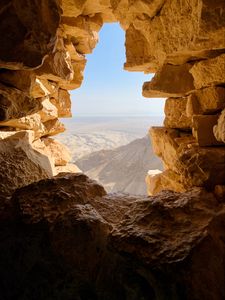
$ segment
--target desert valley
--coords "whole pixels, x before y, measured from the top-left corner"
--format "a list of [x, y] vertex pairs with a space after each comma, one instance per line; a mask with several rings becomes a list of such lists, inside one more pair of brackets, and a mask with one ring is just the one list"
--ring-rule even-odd
[[72, 158], [72, 162], [76, 164], [81, 170], [91, 178], [96, 180], [102, 184], [108, 192], [121, 192], [135, 194], [147, 194], [145, 180], [148, 170], [153, 169], [158, 169], [162, 170], [162, 164], [159, 158], [153, 152], [148, 134], [148, 130], [149, 126], [162, 125], [162, 117], [126, 117], [76, 117], [72, 119], [64, 120], [67, 130], [63, 133], [57, 136], [57, 139], [69, 148]]

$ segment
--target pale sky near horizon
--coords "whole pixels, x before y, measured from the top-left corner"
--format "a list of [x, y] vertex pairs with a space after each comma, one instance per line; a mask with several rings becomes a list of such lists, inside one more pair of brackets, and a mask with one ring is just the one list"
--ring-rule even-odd
[[99, 34], [99, 42], [93, 53], [87, 56], [87, 63], [84, 74], [84, 80], [82, 86], [78, 89], [71, 92], [73, 116], [136, 116], [140, 115], [151, 116], [163, 116], [164, 99], [151, 99], [142, 97], [142, 86], [145, 81], [149, 81], [153, 75], [150, 74], [146, 75], [140, 72], [128, 72], [122, 69], [125, 61], [125, 34], [117, 22], [112, 24], [105, 24]]

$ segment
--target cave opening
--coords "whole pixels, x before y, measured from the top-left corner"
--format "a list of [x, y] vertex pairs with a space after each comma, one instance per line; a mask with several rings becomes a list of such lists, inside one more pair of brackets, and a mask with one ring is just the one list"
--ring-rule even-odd
[[103, 184], [108, 192], [124, 192], [134, 194], [147, 194], [145, 178], [149, 170], [162, 170], [162, 164], [153, 152], [148, 133], [150, 126], [159, 126], [163, 124], [165, 98], [147, 99], [142, 96], [142, 86], [144, 82], [152, 78], [154, 74], [146, 74], [139, 72], [128, 72], [122, 67], [126, 59], [125, 52], [125, 33], [118, 23], [105, 23], [99, 33], [99, 42], [91, 54], [86, 55], [87, 62], [84, 72], [84, 78], [81, 87], [71, 92], [72, 108], [73, 119], [64, 119], [63, 122], [66, 126], [66, 131], [57, 137], [63, 144], [67, 145], [72, 155], [72, 163], [76, 164], [85, 174]]
[[[225, 34], [225, 0], [207, 1], [147, 0], [4, 0], [0, 2], [0, 127], [0, 298], [6, 300], [18, 299], [59, 300], [83, 299], [114, 300], [158, 300], [225, 299], [225, 100]], [[117, 163], [119, 175], [110, 173], [113, 164], [103, 167], [111, 183], [115, 179], [126, 179], [125, 185], [133, 187], [132, 194], [107, 193], [102, 186], [77, 170], [75, 165], [69, 163], [70, 157], [64, 145], [54, 138], [66, 129], [59, 119], [71, 116], [70, 95], [68, 91], [76, 89], [81, 86], [86, 57], [96, 47], [97, 34], [103, 23], [119, 21], [126, 34], [126, 70], [156, 73], [151, 81], [144, 84], [142, 93], [147, 97], [166, 97], [164, 126], [151, 128], [152, 143], [156, 154], [162, 159], [165, 170], [161, 173], [147, 175], [148, 194], [154, 196], [133, 195], [141, 192], [137, 187], [140, 174], [129, 172], [128, 167], [135, 171], [134, 158], [141, 163], [141, 170], [145, 167], [144, 153], [137, 150], [135, 143], [131, 154], [125, 146], [123, 153], [110, 153], [110, 163]], [[118, 91], [118, 85], [113, 86], [113, 79], [118, 78], [123, 87], [123, 81], [117, 74], [111, 77], [109, 89], [99, 106], [93, 97], [89, 106], [92, 112], [105, 114], [119, 111], [123, 113], [132, 108], [131, 97], [122, 111], [121, 101], [113, 93]], [[73, 98], [75, 123], [80, 112], [76, 94]], [[96, 161], [98, 166], [110, 150], [104, 150]], [[109, 95], [120, 103], [111, 105], [107, 101]], [[102, 71], [98, 62], [92, 77], [97, 79], [97, 71]], [[103, 72], [111, 61], [108, 56], [103, 66]], [[159, 100], [145, 100], [149, 105]], [[128, 92], [132, 91], [134, 83], [130, 83]], [[95, 128], [84, 120], [84, 126]], [[99, 80], [100, 84], [108, 77], [104, 74], [104, 78]], [[148, 115], [148, 128], [152, 121]], [[107, 36], [112, 43], [112, 34]], [[112, 48], [104, 52], [109, 55]], [[137, 108], [130, 112], [137, 114]]]

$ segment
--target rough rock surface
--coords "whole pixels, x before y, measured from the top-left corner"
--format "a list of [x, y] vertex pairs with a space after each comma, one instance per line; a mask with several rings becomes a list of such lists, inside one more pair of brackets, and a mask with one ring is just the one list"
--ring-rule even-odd
[[65, 166], [71, 159], [70, 153], [68, 148], [59, 142], [51, 138], [45, 138], [41, 140], [44, 142], [46, 149], [46, 151], [50, 152], [49, 156], [53, 157], [55, 166]]
[[2, 299], [108, 299], [113, 300], [136, 299], [205, 299], [224, 299], [224, 269], [225, 247], [224, 243], [225, 207], [217, 201], [214, 195], [196, 187], [185, 194], [166, 191], [154, 197], [129, 196], [122, 194], [106, 195], [103, 188], [83, 175], [63, 174], [53, 179], [43, 180], [15, 191], [12, 202], [15, 221], [2, 224], [0, 231], [0, 272], [1, 284], [0, 288]]
[[0, 217], [7, 213], [9, 202], [10, 197], [14, 190], [20, 187], [25, 186], [33, 182], [38, 181], [43, 178], [47, 178], [53, 175], [52, 166], [48, 156], [36, 151], [32, 146], [31, 142], [32, 136], [32, 132], [25, 132], [19, 132], [4, 138], [0, 140], [0, 209]]
[[179, 179], [178, 184], [182, 183], [184, 187], [189, 188], [195, 186], [203, 186], [208, 188], [212, 188], [216, 185], [225, 183], [225, 147], [199, 147], [192, 135], [189, 133], [183, 133], [178, 130], [158, 127], [154, 127], [149, 131], [152, 138], [153, 148], [156, 154], [163, 159], [165, 170], [169, 169], [176, 173], [177, 177]]
[[184, 97], [185, 98], [168, 98], [165, 103], [165, 107], [164, 109], [165, 115], [164, 126], [170, 128], [190, 129], [192, 126], [192, 119], [190, 115], [187, 115], [187, 104], [188, 100]]
[[[136, 1], [120, 0], [60, 0], [35, 1], [27, 0], [11, 0], [0, 3], [0, 68], [0, 126], [5, 130], [34, 130], [36, 140], [58, 134], [66, 130], [58, 118], [71, 116], [71, 102], [68, 90], [79, 88], [83, 79], [83, 73], [86, 63], [86, 55], [92, 52], [98, 41], [98, 33], [105, 22], [113, 22], [118, 21], [126, 33], [126, 58], [125, 69], [132, 71], [152, 72], [156, 73], [151, 82], [146, 82], [143, 87], [143, 95], [147, 97], [169, 97], [165, 109], [166, 114], [165, 127], [174, 128], [180, 131], [191, 130], [199, 146], [217, 146], [212, 134], [212, 121], [209, 129], [210, 135], [206, 138], [203, 123], [194, 124], [193, 120], [198, 114], [201, 121], [207, 118], [200, 116], [207, 114], [212, 115], [221, 113], [225, 106], [224, 94], [225, 74], [224, 58], [225, 54], [225, 5], [223, 0], [212, 1], [202, 0], [179, 1], [175, 0], [140, 0]], [[223, 139], [218, 131], [221, 126], [221, 120], [216, 128], [215, 133], [217, 140], [224, 144]], [[198, 156], [203, 152], [199, 148]], [[210, 121], [215, 117], [209, 117]]]
[[[224, 300], [225, 223], [224, 196], [225, 177], [224, 99], [225, 73], [225, 0], [191, 0], [187, 1], [169, 0], [60, 0], [2, 0], [0, 4], [0, 72], [0, 222], [0, 297], [5, 300], [50, 299], [101, 299], [105, 300], [174, 299], [191, 300], [195, 299]], [[67, 175], [33, 184], [15, 192], [13, 199], [9, 196], [17, 188], [49, 176], [48, 169], [52, 169], [52, 154], [48, 157], [34, 149], [34, 143], [41, 143], [40, 139], [55, 135], [66, 130], [58, 118], [71, 116], [71, 106], [68, 90], [78, 88], [82, 83], [87, 54], [92, 52], [98, 41], [98, 33], [104, 22], [118, 21], [126, 32], [126, 57], [125, 70], [156, 73], [151, 82], [146, 82], [143, 87], [143, 95], [147, 97], [169, 97], [177, 100], [167, 100], [165, 127], [151, 130], [155, 151], [164, 161], [165, 171], [158, 176], [155, 193], [167, 188], [182, 191], [199, 186], [215, 192], [216, 198], [202, 189], [196, 188], [182, 194], [166, 191], [152, 198], [144, 198], [122, 195], [106, 196], [103, 188], [92, 182], [83, 175]], [[15, 131], [33, 130], [32, 139], [27, 138], [27, 134]], [[218, 123], [214, 124], [215, 115], [219, 116]], [[214, 136], [220, 144], [216, 144]]]

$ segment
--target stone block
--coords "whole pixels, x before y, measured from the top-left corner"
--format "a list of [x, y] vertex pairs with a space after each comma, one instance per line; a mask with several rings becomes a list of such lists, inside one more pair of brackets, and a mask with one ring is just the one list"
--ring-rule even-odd
[[224, 84], [225, 82], [225, 53], [212, 59], [204, 60], [194, 64], [194, 66], [190, 69], [190, 73], [191, 73], [194, 79], [194, 84], [196, 89], [201, 89], [201, 88], [215, 85]]
[[151, 98], [158, 97], [181, 97], [188, 93], [189, 93], [195, 89], [192, 74], [189, 73], [190, 68], [191, 70], [192, 65], [187, 63], [183, 65], [174, 65], [166, 64], [158, 71], [150, 82], [145, 82], [143, 86], [143, 96]]
[[192, 116], [196, 114], [212, 114], [220, 111], [225, 108], [225, 87], [213, 86], [211, 87], [205, 88], [194, 91], [194, 93], [190, 94], [187, 98], [187, 116]]
[[219, 115], [194, 115], [193, 118], [193, 127], [192, 132], [197, 141], [199, 146], [203, 147], [205, 146], [209, 146], [220, 145], [221, 143], [217, 141], [215, 137], [213, 132], [213, 128], [217, 123]]
[[192, 126], [192, 118], [189, 116], [187, 116], [187, 110], [186, 112], [187, 104], [188, 99], [185, 97], [182, 98], [169, 98], [166, 100], [164, 109], [165, 115], [164, 126], [167, 127], [171, 128], [190, 129]]

